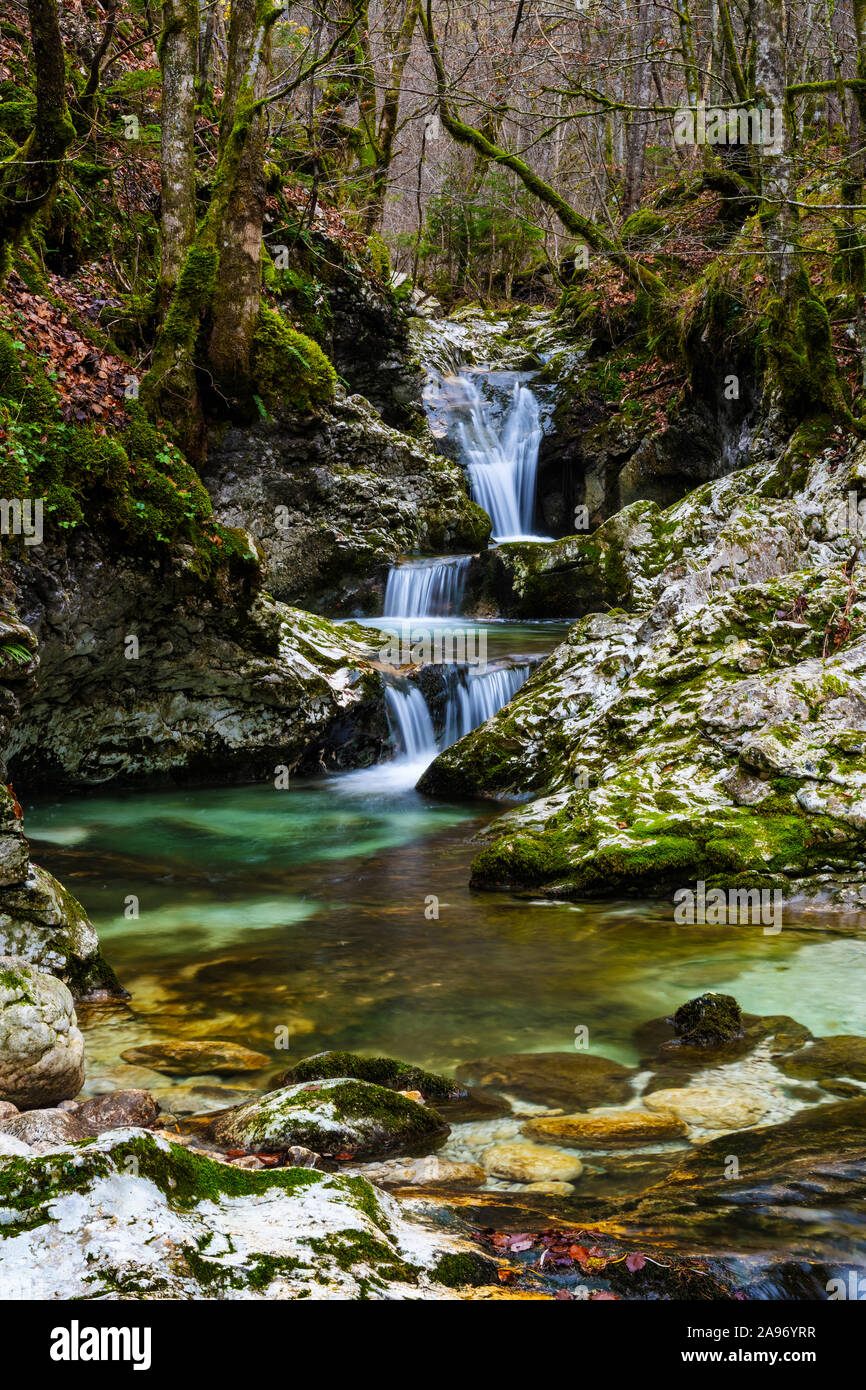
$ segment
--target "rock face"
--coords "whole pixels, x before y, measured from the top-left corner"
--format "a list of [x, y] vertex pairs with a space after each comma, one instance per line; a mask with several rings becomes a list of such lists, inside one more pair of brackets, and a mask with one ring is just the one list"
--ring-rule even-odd
[[[0, 1185], [3, 1191], [3, 1260], [0, 1266], [0, 1297], [7, 1299], [143, 1298], [320, 1299], [425, 1299], [449, 1297], [465, 1266], [474, 1264], [476, 1283], [480, 1257], [457, 1238], [421, 1224], [362, 1178], [334, 1176], [300, 1166], [268, 1172], [247, 1172], [180, 1148], [143, 1130], [117, 1130], [90, 1146], [61, 1149], [39, 1157], [0, 1157]], [[495, 1263], [485, 1260], [488, 1279], [495, 1279]]]
[[270, 1065], [271, 1059], [265, 1055], [234, 1043], [215, 1040], [166, 1040], [129, 1049], [121, 1054], [122, 1059], [132, 1064], [145, 1066], [169, 1075], [228, 1074], [259, 1070]]
[[81, 1088], [84, 1078], [84, 1044], [78, 1028], [71, 993], [59, 979], [36, 971], [27, 961], [17, 957], [2, 957], [0, 961], [0, 1098], [24, 1109], [34, 1109], [73, 1097]]
[[23, 831], [23, 813], [9, 783], [5, 757], [12, 729], [20, 714], [21, 704], [33, 697], [39, 664], [34, 633], [8, 609], [0, 613], [0, 830], [0, 956], [16, 956], [65, 980], [75, 997], [95, 997], [123, 993], [114, 974], [101, 955], [97, 935], [79, 902], [48, 873], [30, 861], [30, 848]]
[[268, 588], [278, 599], [320, 612], [354, 615], [380, 612], [387, 569], [401, 554], [415, 550], [431, 553], [475, 551], [486, 545], [490, 529], [489, 518], [470, 500], [461, 468], [432, 449], [422, 438], [413, 438], [388, 427], [362, 396], [339, 401], [331, 414], [308, 421], [284, 420], [245, 430], [230, 429], [211, 449], [206, 479], [218, 521], [251, 531], [265, 560]]
[[[773, 894], [800, 901], [828, 900], [842, 909], [866, 902], [866, 683], [866, 591], [845, 568], [853, 541], [845, 529], [847, 493], [866, 480], [866, 448], [861, 447], [842, 467], [830, 449], [815, 456], [815, 437], [803, 432], [776, 462], [753, 465], [701, 489], [666, 511], [639, 502], [613, 518], [625, 539], [604, 561], [616, 584], [594, 600], [600, 608], [612, 593], [635, 611], [587, 615], [498, 715], [439, 756], [422, 779], [421, 790], [448, 794], [535, 795], [484, 830], [488, 843], [473, 866], [473, 885], [527, 887], [560, 897], [677, 892], [682, 922], [746, 922], [776, 931]], [[698, 882], [733, 893], [701, 917], [694, 914]], [[571, 541], [593, 567], [599, 564], [597, 534]]]
[[9, 739], [7, 755], [12, 772], [33, 787], [48, 782], [54, 791], [109, 783], [274, 778], [276, 766], [359, 765], [377, 758], [388, 738], [381, 676], [368, 663], [374, 649], [321, 619], [288, 609], [255, 590], [259, 579], [248, 577], [249, 591], [213, 592], [179, 560], [167, 573], [107, 555], [96, 538], [75, 533], [66, 547], [42, 545], [26, 566], [12, 559], [9, 564], [18, 585], [18, 601], [40, 639], [41, 673], [39, 690], [21, 695], [21, 709]]
[[216, 1119], [213, 1129], [215, 1140], [224, 1147], [263, 1152], [282, 1151], [293, 1145], [302, 1145], [322, 1154], [347, 1153], [356, 1158], [376, 1157], [391, 1152], [405, 1152], [428, 1147], [448, 1133], [448, 1125], [430, 1108], [384, 1088], [353, 1079], [339, 1078], [288, 1086]]

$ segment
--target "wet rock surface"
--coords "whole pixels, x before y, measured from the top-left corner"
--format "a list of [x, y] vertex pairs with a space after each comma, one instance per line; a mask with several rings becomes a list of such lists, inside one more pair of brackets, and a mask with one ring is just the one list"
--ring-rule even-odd
[[17, 957], [1, 957], [0, 962], [0, 1098], [22, 1109], [33, 1109], [73, 1097], [79, 1092], [84, 1079], [84, 1045], [70, 992], [59, 979], [36, 970], [26, 961]]

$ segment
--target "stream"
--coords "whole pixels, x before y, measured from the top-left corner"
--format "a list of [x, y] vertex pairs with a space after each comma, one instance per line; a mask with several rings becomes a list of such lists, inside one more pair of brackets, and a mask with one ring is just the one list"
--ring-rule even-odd
[[[473, 834], [495, 813], [489, 803], [441, 801], [418, 793], [414, 783], [438, 751], [500, 709], [567, 630], [568, 623], [486, 623], [487, 665], [450, 668], [446, 717], [438, 734], [419, 687], [395, 679], [386, 693], [396, 756], [372, 768], [292, 784], [107, 793], [26, 806], [27, 826], [36, 859], [67, 884], [85, 906], [130, 1000], [80, 1010], [87, 1043], [87, 1092], [146, 1085], [175, 1114], [230, 1104], [238, 1090], [217, 1077], [171, 1078], [122, 1061], [121, 1053], [156, 1038], [224, 1038], [272, 1055], [287, 1034], [288, 1048], [275, 1054], [280, 1069], [324, 1048], [386, 1054], [449, 1073], [467, 1060], [503, 1053], [573, 1050], [578, 1030], [588, 1029], [589, 1050], [633, 1067], [640, 1061], [634, 1029], [707, 989], [733, 994], [747, 1013], [791, 1015], [817, 1035], [866, 1032], [866, 991], [850, 987], [866, 965], [866, 942], [856, 933], [808, 922], [767, 938], [758, 927], [675, 926], [670, 904], [629, 901], [557, 903], [468, 890]], [[495, 535], [530, 539], [540, 425], [538, 407], [525, 374], [497, 372], [498, 412], [485, 410], [482, 375], [476, 369], [437, 392], [436, 410], [450, 403], [474, 491], [493, 517]], [[382, 616], [370, 625], [392, 632], [457, 625], [465, 556], [409, 558], [392, 569]], [[485, 1132], [483, 1124], [454, 1129], [447, 1153], [477, 1159], [489, 1142], [518, 1132], [508, 1118]], [[585, 1185], [586, 1195], [614, 1190], [625, 1181], [623, 1161], [600, 1160]], [[784, 1118], [802, 1105], [793, 1088], [774, 1087], [767, 1118]], [[519, 1194], [521, 1186], [489, 1180], [490, 1188]]]

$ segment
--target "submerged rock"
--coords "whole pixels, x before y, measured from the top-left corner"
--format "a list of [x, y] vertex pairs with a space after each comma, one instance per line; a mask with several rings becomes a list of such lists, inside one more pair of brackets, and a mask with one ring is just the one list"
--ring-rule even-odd
[[636, 1199], [626, 1202], [615, 1225], [649, 1233], [675, 1234], [694, 1248], [748, 1249], [750, 1240], [765, 1250], [768, 1240], [782, 1241], [787, 1252], [808, 1249], [813, 1254], [832, 1231], [832, 1247], [862, 1255], [864, 1222], [861, 1209], [866, 1192], [866, 1097], [803, 1109], [784, 1122], [714, 1139], [691, 1149], [663, 1180]]
[[[142, 1130], [117, 1130], [88, 1146], [65, 1148], [40, 1157], [1, 1157], [3, 1260], [0, 1264], [0, 1297], [16, 1299], [138, 1298], [321, 1299], [410, 1299], [446, 1297], [453, 1286], [478, 1280], [457, 1275], [462, 1261], [482, 1258], [460, 1239], [422, 1224], [361, 1178], [334, 1176], [301, 1166], [269, 1171], [246, 1171], [188, 1151]], [[496, 1264], [487, 1260], [487, 1279], [495, 1278]]]
[[523, 1124], [523, 1133], [534, 1139], [582, 1149], [627, 1147], [665, 1142], [683, 1137], [688, 1133], [686, 1125], [672, 1114], [648, 1114], [642, 1111], [624, 1109], [596, 1113], [541, 1117]]
[[59, 979], [36, 970], [27, 961], [17, 957], [1, 957], [0, 962], [0, 1097], [23, 1109], [32, 1109], [74, 1097], [84, 1082], [84, 1046], [70, 992]]
[[146, 1066], [156, 1071], [171, 1075], [226, 1074], [260, 1070], [271, 1064], [271, 1059], [265, 1055], [237, 1044], [220, 1040], [185, 1039], [160, 1041], [136, 1047], [120, 1053], [123, 1060], [131, 1064]]
[[759, 1095], [751, 1094], [744, 1086], [737, 1090], [716, 1086], [695, 1086], [655, 1091], [643, 1099], [647, 1108], [666, 1117], [673, 1116], [687, 1124], [711, 1130], [741, 1130], [757, 1124], [766, 1117], [770, 1105]]
[[495, 1145], [487, 1149], [482, 1156], [483, 1167], [494, 1178], [528, 1184], [573, 1181], [583, 1173], [583, 1164], [577, 1156], [556, 1148], [519, 1140]]
[[216, 1141], [226, 1148], [240, 1148], [262, 1152], [277, 1152], [297, 1144], [331, 1156], [345, 1153], [358, 1158], [428, 1147], [449, 1132], [446, 1123], [431, 1109], [383, 1087], [355, 1079], [337, 1078], [285, 1087], [216, 1119], [212, 1130]]
[[411, 1160], [395, 1159], [376, 1164], [367, 1164], [359, 1173], [376, 1185], [401, 1187], [414, 1186], [436, 1188], [463, 1187], [476, 1187], [485, 1182], [487, 1176], [483, 1167], [476, 1163], [444, 1160], [433, 1154]]
[[852, 1080], [866, 1083], [866, 1038], [853, 1035], [839, 1035], [814, 1040], [804, 1047], [781, 1059], [778, 1064], [788, 1076], [817, 1081], [824, 1089], [832, 1092], [837, 1090], [839, 1083]]
[[402, 1092], [418, 1090], [425, 1098], [439, 1100], [454, 1100], [465, 1096], [465, 1091], [448, 1078], [389, 1057], [366, 1057], [341, 1051], [326, 1051], [304, 1059], [284, 1074], [278, 1084], [284, 1086], [325, 1078], [352, 1077]]
[[457, 1078], [471, 1085], [486, 1087], [536, 1103], [586, 1108], [625, 1101], [631, 1097], [630, 1079], [634, 1071], [613, 1060], [583, 1052], [508, 1053], [461, 1064], [456, 1071]]

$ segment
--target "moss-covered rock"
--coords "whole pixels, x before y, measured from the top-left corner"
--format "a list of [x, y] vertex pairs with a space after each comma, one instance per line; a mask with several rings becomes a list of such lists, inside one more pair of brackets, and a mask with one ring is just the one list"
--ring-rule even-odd
[[448, 1125], [429, 1107], [369, 1082], [347, 1078], [331, 1078], [318, 1082], [309, 1081], [283, 1087], [214, 1121], [214, 1138], [224, 1147], [269, 1152], [281, 1151], [298, 1144], [322, 1154], [348, 1153], [357, 1158], [371, 1158], [391, 1152], [406, 1152], [428, 1148], [448, 1133]]
[[426, 1099], [449, 1100], [458, 1098], [466, 1093], [448, 1078], [389, 1057], [367, 1057], [341, 1051], [328, 1051], [304, 1059], [284, 1074], [278, 1084], [282, 1087], [299, 1083], [334, 1078], [355, 1078], [397, 1091], [419, 1091]]
[[742, 1034], [743, 1022], [741, 1010], [733, 996], [712, 992], [708, 992], [687, 1001], [678, 1007], [673, 1016], [674, 1032], [684, 1047], [715, 1047], [726, 1044]]
[[466, 1241], [417, 1222], [393, 1200], [359, 1177], [342, 1177], [297, 1167], [261, 1172], [246, 1171], [173, 1144], [143, 1130], [120, 1129], [89, 1143], [71, 1145], [39, 1157], [0, 1157], [0, 1231], [3, 1237], [0, 1296], [12, 1299], [305, 1299], [421, 1299], [449, 1297], [453, 1288], [495, 1275], [495, 1263], [478, 1255]]
[[336, 374], [333, 366], [317, 343], [291, 326], [276, 310], [262, 308], [252, 342], [251, 369], [255, 387], [267, 407], [286, 406], [290, 409], [306, 413], [325, 406], [333, 399]]
[[[862, 866], [866, 850], [866, 695], [866, 592], [845, 562], [850, 496], [863, 463], [842, 470], [823, 452], [794, 484], [779, 461], [709, 484], [666, 513], [656, 513], [647, 544], [628, 553], [628, 612], [585, 616], [499, 715], [440, 755], [423, 776], [422, 789], [447, 794], [536, 795], [485, 828], [472, 880], [476, 886], [540, 889], [554, 896], [588, 897], [628, 893], [669, 895], [699, 883], [733, 892], [731, 920], [763, 924], [760, 893], [852, 905], [866, 890]], [[796, 440], [784, 456], [793, 464], [798, 457]]]

